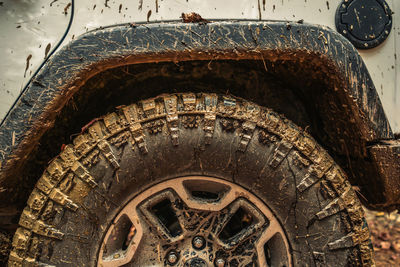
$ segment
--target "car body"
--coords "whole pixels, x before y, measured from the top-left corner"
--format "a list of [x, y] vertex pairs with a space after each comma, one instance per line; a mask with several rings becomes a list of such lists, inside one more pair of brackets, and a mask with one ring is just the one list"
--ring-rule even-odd
[[[102, 108], [86, 99], [99, 97], [98, 101], [106, 101], [107, 89], [95, 90], [95, 85], [85, 86], [94, 77], [104, 77], [105, 83], [113, 79], [112, 69], [133, 65], [150, 69], [155, 64], [201, 61], [215, 62], [229, 60], [228, 69], [235, 68], [234, 61], [256, 60], [263, 63], [266, 71], [272, 69], [276, 76], [291, 80], [306, 77], [300, 87], [305, 88], [310, 84], [319, 88], [330, 85], [332, 90], [327, 94], [313, 98], [306, 89], [301, 89], [305, 100], [300, 101], [307, 113], [316, 113], [318, 118], [308, 120], [302, 125], [292, 109], [281, 112], [303, 127], [315, 128], [316, 137], [349, 174], [351, 183], [360, 191], [361, 199], [371, 208], [389, 210], [397, 209], [400, 204], [400, 142], [397, 137], [400, 130], [400, 3], [394, 0], [386, 1], [392, 11], [392, 30], [383, 43], [371, 49], [357, 49], [336, 30], [335, 18], [338, 8], [347, 1], [292, 0], [214, 1], [121, 1], [92, 1], [4, 1], [0, 7], [0, 58], [0, 115], [2, 122], [0, 129], [1, 166], [0, 177], [0, 215], [4, 222], [0, 227], [12, 230], [34, 183], [36, 172], [40, 173], [58, 150], [48, 150], [42, 138], [55, 139], [51, 144], [59, 147], [68, 142], [68, 136], [80, 131], [76, 116], [66, 107], [76, 100], [78, 106], [85, 106], [87, 114], [78, 123], [91, 121], [86, 117], [100, 115], [111, 108], [106, 103]], [[324, 131], [318, 131], [318, 119], [322, 121]], [[192, 12], [199, 16], [191, 20], [186, 17]], [[88, 96], [83, 95], [81, 88], [86, 88]], [[287, 81], [294, 86], [297, 81]], [[287, 68], [280, 70], [279, 64]]]

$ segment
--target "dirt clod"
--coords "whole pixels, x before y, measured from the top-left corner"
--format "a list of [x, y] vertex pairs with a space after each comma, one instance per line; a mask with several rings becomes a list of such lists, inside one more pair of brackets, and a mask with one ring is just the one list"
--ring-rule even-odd
[[198, 14], [194, 12], [190, 12], [192, 13], [182, 13], [181, 17], [183, 22], [186, 23], [209, 23], [209, 21], [205, 19], [204, 19]]

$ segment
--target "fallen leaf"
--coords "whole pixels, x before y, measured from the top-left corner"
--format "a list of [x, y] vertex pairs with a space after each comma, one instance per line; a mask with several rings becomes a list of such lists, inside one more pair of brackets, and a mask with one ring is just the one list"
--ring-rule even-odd
[[394, 251], [398, 253], [400, 253], [400, 240], [396, 240], [392, 242], [392, 246]]
[[387, 241], [381, 241], [383, 242], [379, 242], [381, 243], [379, 244], [382, 249], [386, 250], [390, 249], [391, 245], [391, 243]]

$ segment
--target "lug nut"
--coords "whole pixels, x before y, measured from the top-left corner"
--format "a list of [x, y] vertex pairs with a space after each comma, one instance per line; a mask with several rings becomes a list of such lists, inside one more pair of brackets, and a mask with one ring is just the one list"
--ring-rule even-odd
[[170, 251], [167, 256], [167, 260], [170, 265], [175, 265], [173, 264], [177, 263], [178, 259], [178, 254], [174, 251]]
[[224, 267], [225, 265], [225, 260], [222, 258], [217, 258], [215, 261], [215, 266], [218, 267]]
[[205, 246], [205, 242], [204, 238], [200, 236], [197, 236], [193, 238], [192, 243], [193, 247], [198, 250], [201, 249], [203, 249]]

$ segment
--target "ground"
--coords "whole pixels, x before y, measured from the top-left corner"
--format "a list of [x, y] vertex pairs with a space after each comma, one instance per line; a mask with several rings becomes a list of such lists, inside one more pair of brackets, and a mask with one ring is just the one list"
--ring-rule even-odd
[[375, 253], [376, 266], [400, 266], [400, 214], [396, 212], [391, 213], [377, 212], [366, 210], [366, 215], [368, 223], [372, 236], [372, 242], [374, 247]]

